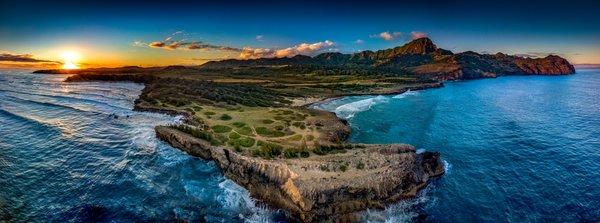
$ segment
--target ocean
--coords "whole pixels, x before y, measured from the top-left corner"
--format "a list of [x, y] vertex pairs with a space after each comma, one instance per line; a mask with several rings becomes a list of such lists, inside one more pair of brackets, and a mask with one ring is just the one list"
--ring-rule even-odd
[[[317, 106], [348, 120], [353, 131], [349, 141], [365, 143], [410, 143], [420, 150], [440, 151], [448, 172], [430, 183], [417, 197], [390, 205], [384, 210], [367, 210], [362, 213], [364, 222], [403, 222], [420, 221], [443, 222], [561, 222], [600, 221], [600, 119], [600, 70], [587, 69], [568, 76], [516, 76], [467, 81], [447, 82], [443, 88], [407, 92], [399, 95], [346, 97]], [[33, 74], [23, 70], [0, 70], [0, 221], [101, 222], [154, 222], [178, 220], [216, 222], [286, 222], [284, 214], [270, 208], [251, 198], [247, 191], [224, 177], [214, 163], [190, 156], [156, 139], [153, 126], [178, 122], [179, 118], [160, 114], [132, 111], [133, 103], [143, 88], [141, 84], [118, 82], [63, 83], [64, 75]]]
[[600, 69], [581, 69], [575, 75], [563, 76], [511, 76], [489, 79], [449, 82], [442, 88], [406, 92], [400, 95], [347, 97], [317, 106], [323, 109], [333, 111], [340, 117], [347, 118], [352, 129], [351, 142], [368, 143], [406, 143], [414, 145], [418, 150], [439, 151], [447, 166], [447, 174], [433, 181], [417, 198], [392, 205], [383, 211], [367, 211], [364, 220], [392, 222], [422, 220], [434, 222], [600, 222]]

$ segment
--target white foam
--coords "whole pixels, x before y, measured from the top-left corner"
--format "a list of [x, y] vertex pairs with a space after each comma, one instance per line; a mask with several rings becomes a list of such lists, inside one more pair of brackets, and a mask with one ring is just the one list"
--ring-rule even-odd
[[392, 98], [397, 99], [402, 99], [407, 97], [410, 96], [418, 95], [418, 92], [416, 91], [407, 90], [406, 92], [402, 93], [392, 97]]
[[410, 222], [414, 222], [415, 218], [417, 218], [419, 214], [416, 207], [424, 204], [431, 203], [435, 203], [435, 198], [433, 199], [427, 195], [427, 191], [429, 190], [430, 186], [428, 186], [420, 192], [417, 197], [406, 200], [402, 200], [396, 203], [392, 204], [388, 206], [383, 210], [370, 210], [364, 211], [361, 217], [361, 222], [374, 223], [385, 223]]
[[349, 119], [353, 117], [357, 113], [369, 110], [373, 105], [388, 101], [388, 98], [382, 95], [374, 97], [365, 99], [349, 103], [341, 105], [334, 110], [336, 114], [340, 117], [345, 119]]
[[256, 223], [261, 222], [270, 222], [270, 218], [273, 211], [269, 209], [264, 205], [260, 205], [252, 198], [250, 196], [249, 192], [229, 179], [224, 179], [218, 186], [223, 190], [222, 194], [218, 195], [218, 201], [224, 209], [233, 213], [239, 213], [238, 217], [242, 219], [246, 222]]

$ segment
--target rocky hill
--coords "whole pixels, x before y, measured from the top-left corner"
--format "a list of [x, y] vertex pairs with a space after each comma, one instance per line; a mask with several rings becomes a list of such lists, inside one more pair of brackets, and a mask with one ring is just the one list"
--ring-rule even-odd
[[561, 75], [574, 73], [575, 69], [566, 59], [553, 55], [542, 58], [530, 58], [507, 55], [502, 53], [492, 54], [481, 54], [470, 51], [455, 54], [450, 51], [439, 48], [428, 38], [420, 38], [398, 47], [376, 51], [364, 51], [352, 54], [332, 53], [325, 53], [312, 57], [300, 55], [289, 58], [265, 58], [245, 60], [230, 59], [219, 61], [211, 61], [201, 66], [205, 69], [213, 69], [243, 67], [297, 66], [305, 66], [329, 68], [339, 68], [350, 69], [354, 68], [391, 71], [395, 73], [411, 75], [439, 80], [446, 80], [469, 79], [500, 76], [505, 75], [526, 75], [530, 74], [547, 75]]

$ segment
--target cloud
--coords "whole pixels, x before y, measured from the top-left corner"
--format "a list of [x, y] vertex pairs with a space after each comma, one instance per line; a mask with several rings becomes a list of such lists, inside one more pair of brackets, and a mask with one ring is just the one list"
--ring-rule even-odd
[[[327, 40], [321, 42], [311, 43], [303, 43], [291, 47], [276, 49], [247, 47], [241, 48], [212, 44], [200, 41], [194, 41], [176, 40], [175, 33], [162, 41], [154, 41], [147, 44], [142, 41], [135, 41], [132, 46], [156, 48], [171, 50], [175, 50], [179, 49], [190, 50], [219, 51], [223, 51], [239, 53], [238, 58], [245, 59], [284, 57], [290, 57], [301, 54], [306, 55], [311, 55], [317, 52], [324, 51], [338, 51], [334, 47], [335, 43], [331, 41]], [[262, 41], [264, 37], [263, 35], [257, 35], [255, 39]]]
[[413, 40], [421, 38], [428, 37], [428, 35], [426, 33], [417, 31], [412, 31], [411, 34], [411, 40]]
[[332, 49], [335, 44], [334, 42], [327, 40], [323, 41], [314, 43], [304, 43], [291, 47], [279, 49], [260, 48], [244, 47], [240, 53], [239, 57], [243, 59], [268, 58], [279, 57], [277, 58], [286, 57], [290, 57], [301, 54], [306, 55], [310, 55], [320, 51]]
[[402, 33], [400, 32], [392, 32], [386, 31], [378, 34], [374, 34], [370, 35], [370, 38], [379, 38], [383, 39], [387, 41], [391, 41], [396, 39], [402, 36]]
[[157, 41], [153, 42], [151, 42], [151, 43], [147, 45], [154, 48], [161, 48], [165, 46], [166, 45], [165, 42]]
[[362, 39], [358, 39], [354, 42], [357, 44], [363, 44], [364, 42]]
[[3, 53], [1, 54], [0, 55], [0, 61], [7, 62], [14, 62], [35, 63], [49, 63], [60, 64], [60, 62], [48, 60], [37, 59], [32, 56], [34, 55], [28, 54], [17, 54]]

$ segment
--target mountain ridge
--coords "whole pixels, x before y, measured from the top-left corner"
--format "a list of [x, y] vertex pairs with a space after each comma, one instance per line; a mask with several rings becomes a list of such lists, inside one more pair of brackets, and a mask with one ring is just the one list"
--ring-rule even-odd
[[574, 67], [566, 59], [552, 54], [543, 58], [531, 58], [509, 55], [503, 53], [489, 54], [482, 54], [471, 51], [456, 53], [440, 48], [429, 38], [423, 37], [393, 48], [374, 51], [368, 50], [350, 54], [345, 54], [337, 52], [330, 52], [319, 54], [313, 57], [302, 55], [297, 55], [293, 57], [273, 58], [263, 58], [243, 60], [231, 59], [207, 62], [199, 67], [209, 69], [244, 67], [283, 66], [304, 66], [371, 69], [376, 70], [385, 70], [389, 72], [425, 77], [437, 80], [446, 80], [469, 79], [501, 76], [502, 75], [532, 74], [545, 75], [562, 75], [575, 73]]

